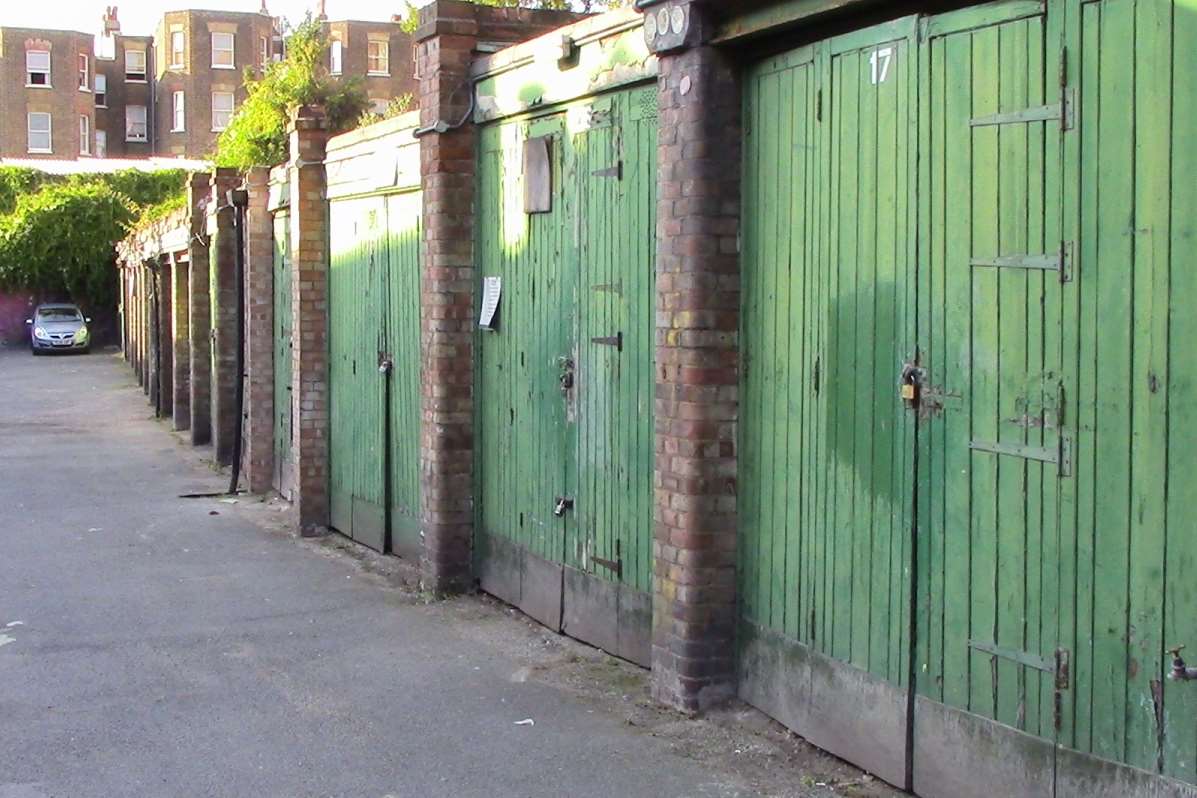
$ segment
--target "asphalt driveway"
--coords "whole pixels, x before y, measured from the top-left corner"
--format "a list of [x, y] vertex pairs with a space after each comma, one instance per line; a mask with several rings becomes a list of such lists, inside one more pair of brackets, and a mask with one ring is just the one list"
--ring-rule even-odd
[[528, 666], [452, 621], [453, 614], [365, 578], [349, 557], [324, 556], [214, 500], [180, 499], [178, 494], [219, 489], [225, 481], [153, 416], [125, 364], [112, 354], [34, 359], [22, 350], [0, 350], [0, 798], [154, 796], [655, 796], [745, 796], [714, 767], [684, 755], [618, 717], [542, 680], [519, 678]]

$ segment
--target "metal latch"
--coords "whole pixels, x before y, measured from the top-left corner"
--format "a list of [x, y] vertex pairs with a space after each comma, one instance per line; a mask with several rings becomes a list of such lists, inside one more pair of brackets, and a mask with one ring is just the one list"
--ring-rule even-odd
[[378, 357], [378, 370], [380, 374], [386, 375], [391, 373], [394, 364], [392, 359], [387, 352], [379, 352]]
[[574, 505], [574, 499], [567, 497], [557, 497], [553, 512], [553, 516], [560, 517], [564, 516], [565, 512], [572, 509]]

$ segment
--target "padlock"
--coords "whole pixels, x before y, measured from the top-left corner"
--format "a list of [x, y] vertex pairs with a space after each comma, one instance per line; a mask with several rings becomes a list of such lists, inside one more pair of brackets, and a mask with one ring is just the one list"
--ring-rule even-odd
[[917, 394], [916, 386], [912, 383], [902, 383], [900, 392], [902, 400], [910, 402], [915, 401]]

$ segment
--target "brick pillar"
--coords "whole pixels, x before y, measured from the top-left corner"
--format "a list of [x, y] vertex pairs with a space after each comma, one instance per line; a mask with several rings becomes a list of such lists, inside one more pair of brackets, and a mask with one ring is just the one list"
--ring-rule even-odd
[[188, 305], [190, 348], [189, 400], [191, 441], [193, 445], [205, 445], [211, 443], [211, 348], [210, 333], [211, 325], [209, 283], [209, 252], [206, 228], [206, 209], [210, 193], [208, 173], [190, 174], [187, 188], [188, 196], [190, 239], [188, 247]]
[[698, 4], [672, 2], [647, 8], [645, 14], [680, 6], [687, 22], [681, 34], [672, 30], [649, 43], [659, 54], [659, 94], [656, 395], [653, 668], [653, 693], [659, 700], [688, 712], [701, 710], [734, 694], [736, 607], [736, 500], [739, 363], [738, 342], [740, 287], [738, 244], [740, 196], [740, 86], [735, 66], [723, 51], [706, 44], [710, 28]]
[[186, 261], [180, 261], [178, 253], [172, 253], [165, 268], [169, 269], [172, 275], [170, 300], [171, 308], [171, 336], [173, 343], [173, 385], [172, 406], [173, 428], [180, 431], [190, 429], [190, 349], [189, 306], [189, 269]]
[[293, 501], [297, 508], [301, 535], [315, 536], [327, 533], [329, 508], [328, 491], [328, 434], [329, 430], [328, 379], [328, 207], [326, 198], [325, 147], [328, 138], [326, 117], [322, 108], [306, 106], [296, 112], [290, 131], [290, 213], [292, 260], [292, 391], [296, 405], [293, 452], [295, 480]]
[[[476, 130], [470, 122], [455, 131], [427, 133], [420, 138], [423, 203], [423, 227], [421, 303], [422, 397], [421, 440], [421, 520], [425, 546], [421, 566], [423, 587], [438, 593], [464, 590], [470, 585], [473, 520], [472, 481], [474, 432], [473, 423], [473, 231]], [[478, 30], [470, 9], [463, 4], [439, 2], [423, 8], [417, 34], [421, 127], [428, 130], [440, 120], [461, 120], [469, 108], [468, 72]]]
[[173, 299], [172, 280], [173, 275], [169, 256], [161, 256], [156, 264], [158, 321], [158, 398], [157, 409], [159, 417], [168, 418], [173, 417], [174, 373], [174, 356], [172, 314]]
[[274, 366], [273, 361], [273, 222], [268, 208], [269, 190], [269, 171], [263, 167], [249, 170], [246, 179], [250, 205], [246, 210], [245, 306], [246, 378], [244, 415], [243, 468], [250, 492], [263, 493], [271, 490], [273, 473]]
[[211, 307], [211, 412], [214, 458], [219, 465], [230, 465], [233, 459], [234, 441], [238, 420], [236, 408], [237, 348], [239, 343], [237, 310], [235, 210], [228, 204], [227, 192], [240, 183], [240, 176], [234, 168], [216, 168], [211, 178], [207, 223], [209, 239], [209, 292]]

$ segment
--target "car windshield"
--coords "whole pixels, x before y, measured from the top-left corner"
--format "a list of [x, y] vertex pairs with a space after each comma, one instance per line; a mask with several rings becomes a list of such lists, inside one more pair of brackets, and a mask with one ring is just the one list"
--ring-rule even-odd
[[78, 310], [71, 308], [46, 308], [40, 310], [38, 314], [39, 319], [46, 321], [70, 321], [79, 320], [81, 316]]

